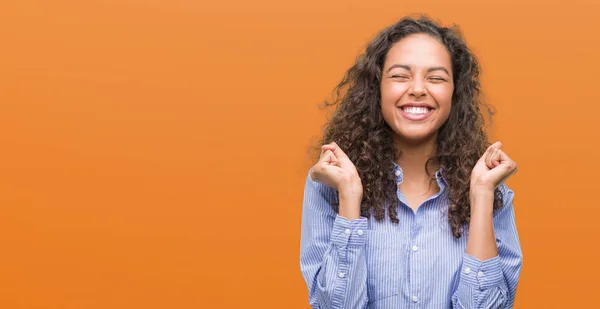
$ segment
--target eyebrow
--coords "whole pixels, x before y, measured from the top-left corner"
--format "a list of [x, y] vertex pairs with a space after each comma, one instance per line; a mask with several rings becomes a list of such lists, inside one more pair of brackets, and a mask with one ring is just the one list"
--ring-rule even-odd
[[[391, 66], [386, 72], [388, 72], [395, 68], [401, 68], [411, 71], [411, 67], [408, 65], [399, 64], [395, 64]], [[432, 67], [427, 70], [427, 72], [438, 71], [443, 71], [447, 74], [450, 75], [450, 74], [446, 68], [441, 66], [437, 66], [439, 67]]]

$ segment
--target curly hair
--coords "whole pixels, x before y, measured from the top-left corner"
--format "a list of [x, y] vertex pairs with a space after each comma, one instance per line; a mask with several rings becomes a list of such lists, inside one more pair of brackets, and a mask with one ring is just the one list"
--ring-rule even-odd
[[[450, 204], [447, 210], [448, 222], [455, 238], [460, 238], [464, 231], [464, 225], [470, 221], [470, 174], [476, 163], [490, 145], [483, 127], [485, 122], [480, 110], [480, 105], [486, 107], [491, 114], [490, 106], [481, 102], [480, 91], [479, 66], [476, 58], [466, 45], [457, 26], [443, 27], [427, 16], [422, 16], [418, 18], [404, 17], [393, 25], [383, 30], [371, 41], [352, 67], [348, 69], [340, 83], [334, 89], [333, 101], [324, 101], [324, 107], [334, 106], [334, 113], [324, 126], [324, 135], [314, 150], [320, 149], [320, 145], [335, 141], [345, 152], [356, 167], [363, 186], [363, 199], [361, 205], [361, 215], [365, 217], [373, 216], [379, 221], [384, 219], [386, 210], [392, 222], [399, 223], [397, 216], [398, 199], [396, 178], [393, 173], [393, 163], [401, 156], [401, 149], [396, 149], [393, 142], [393, 131], [384, 120], [380, 104], [380, 84], [385, 57], [393, 45], [403, 38], [413, 34], [426, 34], [436, 38], [444, 44], [451, 57], [454, 82], [454, 90], [449, 118], [439, 129], [436, 142], [436, 150], [433, 156], [426, 161], [425, 168], [427, 174], [427, 164], [437, 164], [448, 185], [448, 196]], [[494, 209], [502, 208], [502, 192], [497, 188], [494, 195]], [[339, 206], [336, 202], [333, 206], [336, 211]], [[435, 180], [435, 176], [429, 175], [431, 180]]]

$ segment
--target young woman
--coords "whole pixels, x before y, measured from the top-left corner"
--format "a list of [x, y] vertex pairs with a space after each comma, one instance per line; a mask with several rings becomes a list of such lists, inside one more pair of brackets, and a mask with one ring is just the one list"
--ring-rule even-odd
[[477, 61], [455, 28], [444, 28], [424, 16], [418, 19], [405, 18], [381, 32], [369, 45], [336, 88], [335, 111], [325, 130], [318, 162], [311, 168], [306, 180], [303, 204], [300, 262], [301, 270], [309, 290], [309, 303], [316, 308], [509, 308], [513, 306], [522, 263], [522, 254], [516, 228], [513, 205], [513, 192], [503, 182], [517, 171], [516, 164], [502, 151], [500, 142], [489, 145], [483, 126], [479, 97], [479, 69]]

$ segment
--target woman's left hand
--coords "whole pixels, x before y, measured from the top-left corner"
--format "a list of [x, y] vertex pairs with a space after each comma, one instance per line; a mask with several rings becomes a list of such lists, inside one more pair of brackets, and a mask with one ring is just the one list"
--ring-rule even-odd
[[517, 171], [517, 164], [500, 149], [502, 145], [501, 142], [496, 142], [490, 146], [478, 161], [474, 167], [471, 174], [471, 192], [482, 190], [490, 192], [493, 192], [497, 186], [505, 181]]

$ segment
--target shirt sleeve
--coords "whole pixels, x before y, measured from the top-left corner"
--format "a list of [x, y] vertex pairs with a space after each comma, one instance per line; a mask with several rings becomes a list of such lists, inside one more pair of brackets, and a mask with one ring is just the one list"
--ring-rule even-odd
[[503, 194], [504, 207], [496, 212], [493, 219], [494, 229], [498, 250], [498, 256], [482, 261], [464, 252], [458, 288], [453, 295], [452, 303], [454, 308], [492, 308], [497, 309], [512, 308], [514, 304], [517, 286], [522, 266], [522, 253], [516, 227], [513, 203], [514, 193], [503, 183], [500, 188]]
[[309, 175], [306, 180], [303, 200], [300, 257], [300, 268], [309, 291], [309, 302], [312, 308], [330, 309], [339, 308], [365, 308], [367, 302], [366, 269], [366, 262], [364, 250], [367, 225], [367, 219], [363, 217], [351, 221], [337, 214], [331, 206], [333, 201], [337, 201], [335, 190], [312, 180]]

